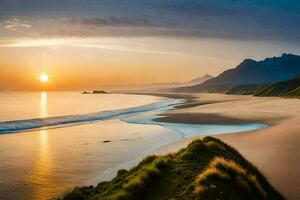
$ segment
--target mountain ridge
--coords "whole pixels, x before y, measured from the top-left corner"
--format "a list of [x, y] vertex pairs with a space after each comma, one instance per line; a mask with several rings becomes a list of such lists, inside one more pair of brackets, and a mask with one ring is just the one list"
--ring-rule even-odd
[[181, 87], [173, 89], [174, 92], [220, 92], [224, 93], [229, 90], [236, 86], [240, 85], [259, 84], [269, 84], [273, 83], [287, 80], [292, 78], [300, 74], [300, 56], [292, 54], [284, 54], [279, 57], [265, 58], [264, 60], [258, 61], [249, 58], [244, 60], [238, 65], [234, 68], [225, 71], [216, 77], [206, 81], [204, 83], [192, 86], [185, 87]]

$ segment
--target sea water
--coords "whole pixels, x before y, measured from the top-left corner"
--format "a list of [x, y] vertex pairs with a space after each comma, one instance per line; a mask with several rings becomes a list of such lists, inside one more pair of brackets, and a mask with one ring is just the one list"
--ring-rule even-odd
[[180, 99], [168, 99], [142, 95], [105, 94], [99, 95], [85, 95], [75, 92], [30, 92], [16, 93], [0, 93], [0, 193], [1, 199], [8, 200], [22, 199], [27, 200], [40, 200], [51, 199], [71, 188], [82, 185], [99, 176], [106, 170], [147, 155], [157, 148], [184, 138], [204, 134], [209, 134], [245, 131], [263, 128], [264, 124], [250, 124], [221, 126], [217, 125], [195, 125], [177, 124], [156, 122], [151, 119], [171, 109], [176, 105], [185, 102]]

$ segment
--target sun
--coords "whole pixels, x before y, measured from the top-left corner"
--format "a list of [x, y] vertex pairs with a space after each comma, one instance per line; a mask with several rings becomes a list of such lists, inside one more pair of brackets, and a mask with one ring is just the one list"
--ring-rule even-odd
[[47, 74], [41, 74], [39, 79], [40, 79], [41, 82], [44, 83], [48, 82], [49, 78]]

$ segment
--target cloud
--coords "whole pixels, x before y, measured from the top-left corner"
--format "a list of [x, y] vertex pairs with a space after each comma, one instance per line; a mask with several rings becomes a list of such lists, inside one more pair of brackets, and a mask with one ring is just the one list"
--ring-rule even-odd
[[[68, 0], [55, 1], [35, 0], [28, 1], [26, 5], [20, 0], [10, 0], [12, 1], [3, 0], [2, 4], [6, 4], [9, 9], [5, 12], [18, 13], [25, 13], [30, 22], [37, 26], [30, 31], [21, 34], [29, 36], [33, 35], [41, 37], [137, 37], [147, 36], [158, 37], [163, 36], [193, 38], [216, 38], [238, 40], [257, 40], [280, 41], [292, 43], [300, 42], [300, 26], [298, 26], [300, 19], [300, 3], [296, 1], [290, 1], [287, 3], [280, 0], [274, 1], [267, 0], [263, 1], [259, 0], [205, 0], [201, 1], [197, 0], [166, 0], [162, 1], [154, 0], [130, 0], [126, 1], [116, 0], [109, 1], [81, 0], [72, 1]], [[28, 28], [32, 25], [27, 22], [21, 22], [11, 21], [7, 28]], [[48, 18], [52, 19], [51, 23]]]
[[145, 54], [173, 55], [178, 56], [200, 57], [204, 57], [197, 54], [189, 53], [183, 51], [179, 51], [163, 50], [145, 46], [140, 43], [136, 43], [133, 45], [132, 41], [128, 41], [124, 43], [124, 41], [113, 39], [108, 39], [86, 38], [85, 39], [79, 38], [70, 38], [64, 39], [60, 38], [56, 39], [27, 39], [23, 39], [13, 40], [10, 41], [0, 40], [0, 47], [49, 47], [54, 50], [60, 47], [80, 47], [89, 48], [102, 49], [116, 51], [131, 52]]
[[68, 18], [62, 19], [63, 22], [68, 24], [71, 25], [93, 26], [121, 26], [132, 27], [149, 26], [154, 25], [152, 22], [146, 19], [137, 19], [135, 20], [123, 19], [115, 17], [105, 18], [100, 18], [92, 17], [90, 18]]
[[11, 18], [13, 19], [4, 20], [2, 24], [1, 22], [2, 27], [9, 30], [16, 30], [20, 28], [30, 28], [31, 26], [28, 22], [24, 21], [19, 20], [21, 19], [15, 18]]

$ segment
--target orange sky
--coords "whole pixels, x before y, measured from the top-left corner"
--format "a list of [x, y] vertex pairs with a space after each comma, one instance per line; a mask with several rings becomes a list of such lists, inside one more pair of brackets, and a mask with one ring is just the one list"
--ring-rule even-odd
[[[235, 66], [244, 58], [246, 53], [249, 57], [261, 59], [265, 56], [282, 54], [279, 48], [274, 51], [270, 51], [273, 45], [260, 45], [253, 43], [238, 42], [225, 40], [208, 39], [204, 40], [197, 40], [169, 38], [149, 38], [145, 37], [137, 38], [122, 38], [88, 39], [73, 38], [72, 40], [52, 40], [24, 39], [7, 46], [0, 47], [0, 90], [67, 90], [100, 89], [106, 86], [115, 86], [143, 84], [162, 82], [186, 81], [206, 74], [217, 75], [224, 70]], [[39, 77], [43, 72], [49, 75], [49, 82], [46, 84], [40, 84]], [[252, 45], [260, 48], [260, 54], [257, 54], [256, 49]], [[247, 45], [248, 50], [239, 51], [245, 45]]]

